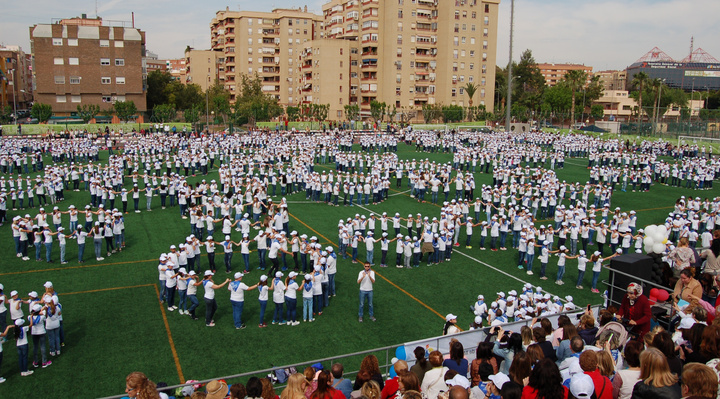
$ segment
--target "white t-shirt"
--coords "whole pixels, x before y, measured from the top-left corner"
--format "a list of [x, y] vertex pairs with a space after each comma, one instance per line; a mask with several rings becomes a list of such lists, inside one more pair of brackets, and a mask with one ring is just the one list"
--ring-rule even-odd
[[360, 291], [373, 291], [373, 281], [375, 278], [374, 270], [370, 270], [367, 272], [364, 270], [359, 272], [358, 279], [359, 280], [363, 279], [360, 283]]
[[234, 281], [228, 284], [228, 289], [230, 292], [230, 301], [243, 302], [244, 300], [244, 291], [250, 288], [245, 284], [240, 281]]
[[276, 303], [284, 303], [284, 296], [285, 286], [284, 282], [280, 279], [275, 278], [275, 284], [274, 282], [273, 302]]
[[210, 280], [203, 280], [202, 284], [205, 290], [204, 297], [206, 299], [214, 299], [215, 297], [215, 291], [213, 287], [214, 283]]
[[297, 297], [297, 291], [299, 287], [298, 283], [293, 279], [292, 279], [288, 281], [288, 284], [286, 288], [285, 293], [286, 298], [292, 299], [296, 299]]

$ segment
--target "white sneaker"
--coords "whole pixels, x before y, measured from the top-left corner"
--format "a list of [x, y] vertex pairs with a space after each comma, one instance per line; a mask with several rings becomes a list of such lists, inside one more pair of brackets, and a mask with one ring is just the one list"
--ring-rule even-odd
[[300, 322], [298, 321], [296, 321], [291, 325], [296, 326], [300, 324]]
[[0, 378], [0, 383], [3, 383], [7, 380], [5, 378], [1, 377]]
[[527, 275], [533, 275], [534, 273], [532, 271], [528, 270], [527, 273]]
[[19, 253], [15, 255], [19, 258], [23, 257], [22, 256], [22, 255], [23, 254]]
[[100, 257], [95, 259], [98, 261], [101, 261], [105, 259], [102, 257]]

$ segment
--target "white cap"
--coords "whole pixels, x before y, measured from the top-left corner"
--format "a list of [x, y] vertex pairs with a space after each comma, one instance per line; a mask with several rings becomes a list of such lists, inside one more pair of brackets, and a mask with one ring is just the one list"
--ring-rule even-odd
[[210, 270], [206, 270], [204, 273], [205, 276], [211, 276], [215, 274]]
[[238, 272], [237, 271], [234, 275], [234, 278], [237, 279], [242, 278], [243, 274], [244, 273]]
[[446, 316], [446, 321], [448, 322], [454, 319], [457, 319], [457, 316], [451, 313]]

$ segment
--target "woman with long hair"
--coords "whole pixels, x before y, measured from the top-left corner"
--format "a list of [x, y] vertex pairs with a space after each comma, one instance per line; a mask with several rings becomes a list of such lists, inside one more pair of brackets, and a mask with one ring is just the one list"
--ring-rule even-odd
[[541, 347], [536, 342], [535, 344], [531, 344], [527, 349], [526, 351], [528, 355], [529, 356], [533, 366], [539, 362], [541, 360], [545, 358], [545, 356]]
[[640, 355], [640, 381], [634, 386], [632, 399], [681, 398], [681, 392], [677, 376], [671, 372], [667, 359], [663, 353], [657, 348], [650, 347], [644, 350]]
[[464, 349], [462, 344], [458, 341], [453, 339], [450, 344], [450, 358], [444, 360], [443, 365], [448, 368], [456, 371], [460, 374], [464, 376], [468, 375], [468, 360], [464, 358]]
[[629, 368], [618, 371], [612, 381], [614, 397], [617, 399], [630, 399], [631, 397], [634, 386], [640, 379], [640, 353], [644, 350], [644, 346], [640, 341], [631, 340], [626, 344], [623, 354], [624, 362]]
[[493, 370], [493, 375], [498, 373], [498, 365], [497, 360], [493, 354], [493, 344], [486, 342], [480, 342], [476, 350], [476, 359], [472, 361], [470, 369], [471, 381], [471, 386], [476, 386], [482, 381], [479, 372], [479, 366], [483, 363], [487, 363], [491, 365]]
[[[494, 354], [503, 358], [504, 359], [500, 367], [499, 371], [505, 374], [509, 374], [509, 370], [512, 362], [516, 354], [523, 351], [522, 344], [522, 338], [520, 334], [512, 332], [505, 343], [501, 345], [501, 340], [499, 339], [495, 341], [493, 351]], [[498, 338], [504, 338], [504, 332], [501, 326], [496, 326], [494, 330]]]
[[451, 313], [446, 316], [446, 322], [443, 328], [443, 332], [442, 335], [449, 335], [454, 334], [460, 332], [460, 330], [457, 325], [457, 316]]
[[[384, 386], [384, 380], [380, 372], [379, 363], [377, 357], [373, 355], [368, 355], [362, 360], [359, 372], [360, 371], [365, 371], [370, 375], [370, 379], [376, 381], [382, 390]], [[362, 383], [356, 380], [352, 390], [357, 390], [362, 387]]]
[[126, 378], [126, 389], [125, 391], [129, 398], [138, 399], [159, 399], [160, 397], [155, 384], [150, 380], [141, 372], [132, 372]]
[[304, 375], [300, 373], [293, 373], [288, 378], [287, 385], [280, 395], [280, 399], [305, 399], [304, 390], [307, 383]]
[[569, 391], [563, 384], [563, 380], [558, 367], [555, 362], [549, 359], [542, 359], [533, 369], [529, 376], [528, 383], [523, 389], [522, 394], [522, 398], [533, 399], [568, 399]]
[[561, 362], [567, 358], [571, 356], [572, 352], [570, 348], [570, 342], [572, 338], [579, 335], [576, 328], [573, 324], [569, 323], [563, 326], [563, 334], [562, 339], [556, 351], [556, 356], [558, 361]]
[[415, 364], [409, 370], [416, 375], [418, 381], [422, 381], [426, 372], [432, 368], [425, 356], [426, 350], [421, 346], [419, 346], [414, 349], [414, 355], [416, 360]]
[[525, 352], [519, 352], [515, 354], [515, 355], [512, 363], [509, 370], [509, 376], [511, 380], [519, 384], [524, 385], [524, 379], [530, 376], [533, 366], [533, 362], [530, 356]]
[[420, 381], [414, 373], [410, 372], [402, 372], [399, 375], [398, 387], [401, 394], [407, 391], [420, 391]]
[[[317, 388], [311, 395], [310, 399], [343, 399], [344, 395], [339, 391], [332, 387], [332, 383], [333, 379], [332, 375], [329, 370], [323, 370], [318, 373], [317, 379]], [[375, 398], [370, 399], [379, 399], [379, 395]]]
[[432, 369], [426, 372], [421, 384], [421, 390], [427, 398], [436, 398], [440, 391], [445, 391], [447, 388], [444, 377], [449, 368], [443, 366], [443, 354], [436, 350], [430, 353], [428, 358], [431, 365]]
[[652, 341], [652, 347], [658, 349], [661, 353], [665, 355], [670, 371], [676, 375], [681, 375], [683, 364], [681, 359], [676, 355], [675, 348], [675, 343], [673, 342], [671, 334], [664, 330], [657, 332]]
[[265, 399], [277, 399], [278, 397], [276, 393], [275, 392], [272, 382], [267, 378], [263, 378], [261, 379], [262, 389], [262, 398]]

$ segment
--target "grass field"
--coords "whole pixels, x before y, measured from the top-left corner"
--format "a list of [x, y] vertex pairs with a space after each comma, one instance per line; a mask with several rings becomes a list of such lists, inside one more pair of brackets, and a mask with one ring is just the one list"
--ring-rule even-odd
[[[601, 303], [600, 295], [574, 289], [572, 282], [577, 278], [576, 261], [569, 260], [563, 287], [527, 274], [515, 266], [517, 253], [511, 249], [505, 252], [482, 251], [478, 248], [479, 232], [471, 249], [457, 248], [450, 263], [414, 269], [376, 268], [377, 278], [374, 297], [376, 322], [357, 323], [358, 295], [357, 274], [362, 266], [338, 259], [337, 297], [331, 299], [330, 307], [312, 323], [302, 323], [297, 327], [270, 325], [262, 329], [258, 328], [259, 307], [256, 291], [247, 292], [243, 317], [248, 329], [236, 330], [233, 326], [229, 295], [223, 288], [217, 295], [219, 308], [215, 318], [217, 326], [209, 329], [203, 324], [204, 306], [199, 289], [198, 322], [162, 308], [157, 301], [157, 257], [172, 244], [179, 244], [190, 232], [189, 222], [180, 218], [178, 207], [161, 210], [156, 196], [152, 212], [126, 214], [127, 249], [100, 262], [95, 262], [91, 243], [86, 247], [85, 264], [77, 264], [77, 246], [72, 240], [68, 244], [67, 265], [59, 265], [59, 250], [55, 244], [53, 264], [31, 260], [27, 263], [15, 258], [9, 223], [1, 228], [0, 252], [4, 254], [0, 275], [6, 293], [16, 289], [24, 296], [31, 290], [42, 291], [42, 283], [51, 279], [59, 293], [64, 309], [66, 346], [48, 369], [37, 369], [31, 377], [20, 377], [13, 340], [5, 344], [1, 375], [8, 379], [0, 389], [17, 397], [62, 397], [67, 396], [94, 397], [123, 393], [125, 376], [132, 371], [141, 370], [155, 381], [164, 381], [172, 385], [188, 379], [204, 379], [354, 352], [439, 335], [447, 313], [459, 314], [459, 323], [464, 329], [473, 319], [468, 307], [479, 293], [491, 298], [498, 290], [520, 289], [525, 280], [560, 296], [573, 295], [577, 305]], [[290, 229], [319, 237], [323, 245], [336, 245], [338, 219], [373, 212], [405, 215], [420, 213], [431, 218], [439, 215], [439, 206], [410, 199], [405, 185], [401, 191], [392, 190], [390, 199], [367, 210], [357, 207], [334, 207], [305, 201], [304, 193], [289, 196]], [[720, 190], [697, 192], [655, 184], [649, 193], [616, 192], [611, 205], [638, 211], [638, 227], [662, 221], [679, 195], [707, 197], [718, 196]], [[588, 181], [587, 159], [567, 159], [565, 169], [556, 171], [562, 181]], [[451, 160], [451, 154], [421, 154], [401, 143], [398, 154], [402, 159], [423, 158], [444, 162]], [[72, 204], [82, 207], [89, 202], [89, 193], [67, 191], [61, 210]], [[243, 279], [250, 286], [259, 280], [256, 253], [251, 253], [252, 273]], [[490, 174], [475, 173], [477, 185], [492, 183]], [[219, 253], [217, 283], [226, 278]], [[242, 260], [238, 254], [233, 259], [233, 271], [240, 271]], [[197, 176], [189, 181], [217, 178], [217, 171], [206, 176]], [[273, 305], [269, 303], [265, 319], [267, 323], [272, 317]], [[550, 275], [556, 271], [556, 257], [548, 265]], [[28, 211], [8, 211], [8, 218]], [[201, 268], [207, 268], [207, 257], [202, 257]], [[316, 165], [316, 171], [335, 166]], [[361, 244], [359, 259], [364, 259], [364, 248]], [[585, 286], [589, 288], [590, 276], [587, 272]], [[345, 367], [355, 370], [360, 362]], [[233, 239], [238, 240], [240, 233], [233, 232]], [[389, 255], [395, 255], [393, 243]], [[380, 255], [376, 248], [376, 264]]]

